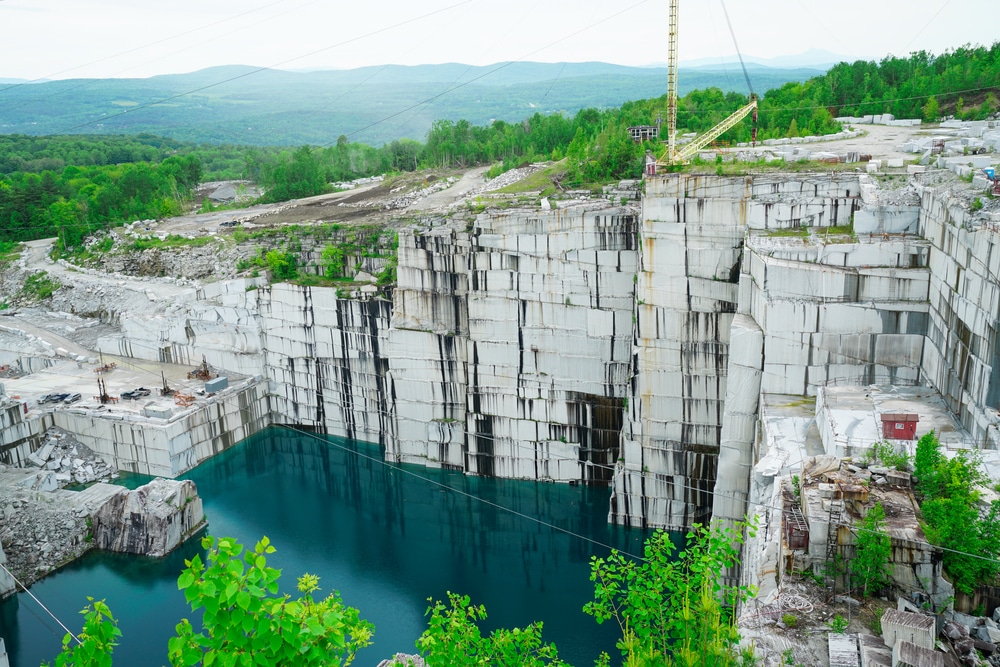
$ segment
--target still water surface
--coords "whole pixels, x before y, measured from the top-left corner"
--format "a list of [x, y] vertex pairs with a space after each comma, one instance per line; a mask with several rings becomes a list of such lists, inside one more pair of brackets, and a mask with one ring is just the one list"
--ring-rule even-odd
[[[561, 657], [578, 666], [590, 665], [602, 649], [614, 655], [615, 627], [598, 625], [580, 609], [592, 596], [588, 562], [591, 555], [606, 555], [609, 549], [526, 518], [534, 517], [562, 529], [637, 554], [647, 533], [607, 525], [608, 489], [472, 477], [454, 472], [383, 464], [378, 446], [272, 428], [235, 446], [185, 475], [197, 483], [213, 535], [233, 536], [250, 545], [265, 533], [277, 548], [269, 563], [284, 570], [283, 587], [293, 591], [296, 578], [305, 571], [317, 574], [324, 592], [335, 588], [375, 626], [374, 644], [360, 653], [354, 665], [371, 667], [398, 651], [415, 652], [414, 642], [424, 628], [427, 598], [443, 599], [448, 591], [464, 593], [488, 609], [490, 627], [523, 626], [536, 619], [544, 622], [544, 639], [558, 643]], [[115, 667], [166, 665], [166, 644], [178, 619], [191, 614], [175, 584], [184, 560], [201, 550], [196, 539], [166, 558], [157, 560], [94, 552], [34, 585], [31, 590], [75, 632], [83, 623], [78, 613], [88, 597], [105, 598], [120, 622], [124, 640], [115, 652]], [[63, 633], [24, 593], [0, 605], [0, 637], [5, 637], [12, 667], [35, 667], [57, 654]]]

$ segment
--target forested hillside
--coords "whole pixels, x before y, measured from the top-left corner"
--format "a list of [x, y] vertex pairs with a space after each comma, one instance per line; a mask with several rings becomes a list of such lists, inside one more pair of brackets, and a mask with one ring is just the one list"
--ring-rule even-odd
[[[0, 85], [0, 132], [39, 135], [68, 133], [121, 134], [151, 133], [189, 142], [234, 143], [249, 145], [327, 145], [344, 133], [350, 140], [379, 145], [401, 138], [421, 140], [437, 118], [484, 124], [498, 118], [513, 123], [535, 112], [574, 114], [582, 108], [614, 108], [628, 100], [658, 95], [665, 87], [666, 69], [629, 67], [599, 63], [549, 63], [515, 62], [484, 66], [454, 64], [407, 66], [396, 65], [313, 72], [291, 72], [239, 66], [217, 67], [191, 73], [138, 79], [63, 80], [27, 85]], [[743, 89], [743, 79], [720, 71], [697, 69], [683, 72], [682, 93], [699, 88]], [[819, 70], [759, 68], [754, 71], [760, 86], [769, 88], [815, 76]]]
[[[591, 184], [640, 176], [646, 150], [662, 151], [660, 142], [633, 143], [626, 132], [630, 125], [650, 125], [665, 114], [665, 97], [628, 102], [610, 109], [585, 108], [573, 115], [537, 112], [517, 122], [495, 120], [487, 124], [443, 119], [433, 123], [423, 142], [400, 137], [378, 147], [350, 140], [345, 134], [327, 146], [294, 148], [193, 144], [151, 135], [34, 137], [0, 134], [0, 241], [17, 241], [58, 235], [67, 246], [75, 246], [89, 232], [121, 222], [180, 213], [199, 180], [247, 178], [263, 186], [267, 202], [322, 193], [332, 183], [386, 172], [492, 165], [492, 175], [533, 160], [566, 160], [566, 185]], [[1000, 44], [989, 47], [963, 47], [934, 57], [922, 51], [907, 58], [888, 57], [879, 62], [841, 63], [822, 76], [767, 91], [760, 101], [760, 138], [830, 133], [839, 129], [834, 117], [887, 112], [932, 121], [945, 114], [980, 120], [1000, 110]], [[711, 88], [691, 92], [679, 99], [678, 124], [680, 132], [703, 132], [749, 101], [747, 96]], [[749, 140], [750, 124], [746, 120], [719, 140], [736, 142]]]

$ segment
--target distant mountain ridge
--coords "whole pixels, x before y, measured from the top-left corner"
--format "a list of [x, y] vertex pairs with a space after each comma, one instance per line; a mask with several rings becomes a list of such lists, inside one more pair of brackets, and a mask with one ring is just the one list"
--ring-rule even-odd
[[[79, 79], [0, 87], [0, 133], [40, 134], [73, 133], [156, 133], [182, 140], [263, 145], [331, 144], [341, 135], [376, 146], [401, 137], [422, 140], [435, 119], [466, 120], [479, 125], [498, 119], [516, 123], [536, 113], [573, 112], [589, 107], [616, 107], [629, 100], [659, 97], [666, 92], [666, 68], [631, 67], [598, 62], [568, 63], [513, 62], [484, 66], [449, 63], [433, 65], [386, 65], [344, 70], [293, 72], [239, 65], [213, 67], [186, 74], [161, 75], [143, 79]], [[717, 71], [708, 68], [680, 69], [680, 94], [699, 88], [716, 87], [745, 93], [745, 83], [738, 69]], [[753, 85], [758, 92], [817, 75], [815, 70], [764, 68], [754, 70]]]
[[[825, 50], [814, 48], [800, 54], [765, 58], [749, 55], [743, 57], [744, 62], [749, 66], [785, 69], [815, 69], [824, 72], [840, 62], [854, 62], [860, 58], [838, 54]], [[681, 61], [680, 68], [720, 68], [721, 63], [725, 63], [726, 67], [734, 66], [739, 67], [739, 57], [736, 53], [724, 56], [718, 56]]]

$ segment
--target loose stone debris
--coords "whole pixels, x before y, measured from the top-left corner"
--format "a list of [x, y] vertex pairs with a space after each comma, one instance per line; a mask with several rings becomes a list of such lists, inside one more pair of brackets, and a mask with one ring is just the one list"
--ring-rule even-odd
[[114, 479], [118, 477], [117, 472], [98, 455], [78, 440], [71, 434], [56, 426], [47, 431], [40, 447], [37, 451], [28, 456], [28, 462], [41, 470], [36, 476], [31, 488], [35, 490], [47, 491], [65, 487], [70, 484], [86, 484], [99, 480]]

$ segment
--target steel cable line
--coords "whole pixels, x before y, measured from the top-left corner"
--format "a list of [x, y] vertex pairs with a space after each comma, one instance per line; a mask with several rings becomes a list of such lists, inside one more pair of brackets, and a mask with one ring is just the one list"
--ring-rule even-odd
[[9, 569], [1, 562], [0, 566], [15, 582], [26, 593], [46, 612], [58, 623], [61, 628], [79, 644], [82, 644], [81, 640], [51, 611], [21, 582], [17, 579]]
[[946, 0], [942, 6], [938, 10], [917, 33], [904, 47], [904, 52], [909, 49], [910, 45], [931, 25], [944, 10], [950, 4], [951, 0]]
[[[348, 137], [353, 136], [387, 121], [407, 113], [436, 100], [444, 96], [524, 60], [534, 55], [585, 32], [632, 10], [650, 1], [651, 0], [640, 0], [634, 4], [564, 36], [546, 45], [532, 51], [516, 59], [502, 64], [497, 67], [469, 80], [446, 89], [439, 93], [373, 122], [358, 129], [345, 133]], [[329, 142], [318, 147], [322, 148], [330, 146], [333, 142]]]
[[[65, 95], [74, 91], [91, 87], [105, 81], [108, 77], [100, 79], [83, 79], [79, 84], [63, 88], [50, 94], [28, 99], [16, 105], [0, 106], [1, 111], [12, 111], [48, 99]], [[237, 33], [241, 31], [270, 21], [277, 17], [296, 11], [322, 0], [311, 0], [300, 5], [258, 21], [217, 36], [213, 36], [210, 41], [214, 41]], [[208, 42], [202, 42], [181, 48], [154, 59], [129, 66], [110, 75], [112, 77], [144, 65], [160, 61], [178, 54], [201, 46]], [[288, 0], [278, 0], [283, 3]], [[5, 89], [0, 89], [1, 94]], [[139, 47], [137, 50], [145, 47]], [[222, 23], [226, 21], [218, 21]]]
[[739, 59], [746, 82], [750, 96], [753, 97], [754, 93], [748, 72], [741, 52], [738, 45], [735, 33], [724, 0], [720, 0], [723, 12]]
[[304, 435], [340, 449], [354, 454], [361, 458], [377, 463], [402, 473], [470, 499], [487, 505], [564, 534], [580, 539], [597, 546], [626, 555], [637, 560], [644, 561], [644, 558], [619, 549], [586, 536], [508, 507], [424, 476], [378, 457], [374, 457], [332, 441], [322, 436], [293, 428], [286, 425], [278, 425], [279, 428]]
[[[387, 64], [378, 68], [374, 68], [372, 74], [359, 82], [339, 95], [323, 106], [308, 113], [305, 117], [314, 117], [331, 108], [334, 104], [361, 87], [393, 65]], [[503, 40], [516, 27], [516, 23], [511, 25], [507, 32], [499, 36], [494, 40], [493, 45], [495, 45]], [[463, 76], [476, 66], [468, 65], [464, 71], [451, 83], [446, 86], [447, 88], [459, 82]], [[401, 128], [413, 122], [413, 119], [403, 119], [400, 123], [396, 125], [393, 131], [398, 133]], [[412, 46], [407, 52], [408, 53], [416, 49], [417, 45]], [[331, 142], [323, 147], [328, 146], [335, 142]], [[521, 16], [523, 21], [524, 15]]]
[[68, 133], [81, 128], [103, 122], [156, 105], [162, 104], [250, 76], [271, 69], [327, 51], [366, 39], [373, 36], [399, 28], [477, 1], [478, 0], [461, 0], [454, 4], [389, 25], [368, 32], [267, 66], [256, 68], [244, 73], [190, 90], [170, 96], [164, 99], [138, 106], [122, 112], [76, 125], [59, 132]]
[[104, 62], [153, 46], [201, 31], [257, 12], [288, 1], [289, 0], [277, 0], [277, 1], [201, 26], [154, 41], [89, 62], [61, 70], [45, 76], [8, 86], [0, 89], [1, 93], [23, 86], [42, 81], [61, 74]]
[[[770, 505], [765, 502], [752, 501], [747, 498], [714, 490], [709, 490], [685, 484], [674, 484], [680, 488], [698, 493], [737, 501], [765, 509], [784, 511], [784, 508]], [[984, 556], [933, 544], [923, 541], [904, 538], [895, 538], [901, 541], [920, 546], [924, 546], [974, 558], [1000, 564], [1000, 559]], [[507, 443], [516, 448], [535, 452], [535, 448], [521, 443], [513, 438], [508, 439], [490, 434], [471, 433], [464, 428], [460, 431], [471, 439], [486, 439]], [[614, 472], [618, 467], [591, 462], [582, 462], [577, 458], [554, 455], [548, 455], [549, 459], [580, 463]], [[414, 423], [425, 424], [437, 423], [433, 420], [423, 420], [412, 417], [391, 414], [384, 411], [375, 411], [390, 419], [403, 419]], [[634, 470], [628, 473], [644, 478], [663, 478], [665, 474]], [[859, 532], [865, 530], [853, 524], [844, 522], [833, 522], [839, 526], [847, 527]], [[281, 428], [303, 433], [327, 442], [324, 438], [295, 429], [286, 425], [277, 425]], [[364, 455], [368, 459], [378, 461], [383, 460]], [[348, 451], [353, 451], [334, 443], [330, 443]], [[392, 462], [383, 462], [392, 467]], [[472, 497], [469, 493], [461, 492], [465, 495]], [[360, 439], [356, 442], [366, 442]], [[672, 478], [677, 476], [665, 475]], [[425, 479], [418, 475], [414, 476]]]

